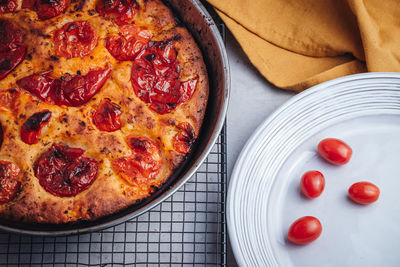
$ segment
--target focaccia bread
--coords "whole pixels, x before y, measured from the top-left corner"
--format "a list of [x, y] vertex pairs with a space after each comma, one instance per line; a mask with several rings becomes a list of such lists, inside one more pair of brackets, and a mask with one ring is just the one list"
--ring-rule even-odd
[[209, 90], [206, 68], [200, 51], [187, 29], [177, 24], [171, 11], [159, 0], [5, 0], [0, 3], [0, 205], [0, 217], [10, 220], [37, 223], [66, 223], [84, 219], [91, 220], [117, 212], [150, 195], [168, 179], [191, 151], [191, 146], [198, 136], [205, 112]]

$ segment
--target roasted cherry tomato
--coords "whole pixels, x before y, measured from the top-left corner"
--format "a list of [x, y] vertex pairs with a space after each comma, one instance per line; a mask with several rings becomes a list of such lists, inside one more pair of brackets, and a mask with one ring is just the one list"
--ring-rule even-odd
[[26, 48], [22, 46], [7, 52], [0, 52], [0, 81], [4, 78], [13, 70], [24, 60], [26, 52]]
[[9, 13], [16, 11], [16, 10], [18, 6], [17, 0], [1, 0], [0, 3], [0, 14]]
[[97, 109], [93, 116], [93, 119], [94, 123], [99, 130], [110, 132], [118, 130], [121, 128], [121, 123], [120, 118], [122, 114], [121, 107], [115, 103], [112, 102], [108, 99], [104, 99]]
[[44, 125], [48, 123], [51, 117], [51, 112], [48, 110], [43, 110], [45, 111], [38, 112], [34, 114], [25, 121], [21, 128], [21, 140], [26, 143], [31, 145], [32, 144], [36, 144], [39, 140], [40, 134], [42, 129]]
[[23, 32], [16, 27], [11, 23], [7, 21], [3, 20], [0, 20], [0, 52], [7, 52], [15, 49], [23, 45], [24, 40], [24, 36]]
[[97, 175], [98, 165], [96, 160], [82, 156], [85, 151], [79, 148], [73, 148], [66, 146], [53, 144], [51, 148], [39, 157], [34, 164], [34, 171], [35, 175], [39, 180], [40, 185], [48, 192], [56, 196], [63, 197], [69, 197], [74, 196], [88, 188], [94, 181]]
[[22, 32], [18, 29], [11, 23], [4, 20], [0, 20], [0, 80], [4, 78], [13, 70], [25, 59], [26, 49], [23, 45], [24, 36]]
[[60, 57], [72, 58], [77, 57], [83, 57], [89, 54], [96, 47], [97, 43], [97, 36], [89, 22], [85, 21], [75, 21], [66, 24], [62, 27], [54, 32], [53, 38], [55, 45], [55, 54]]
[[161, 167], [161, 163], [162, 161], [160, 149], [158, 147], [153, 141], [147, 138], [138, 136], [130, 135], [127, 140], [128, 144], [132, 150], [132, 155], [130, 156], [120, 158], [113, 160], [112, 165], [116, 172], [120, 174], [125, 180], [131, 184], [137, 184], [146, 183], [149, 179], [153, 179], [158, 173]]
[[99, 0], [96, 7], [98, 13], [105, 18], [113, 20], [117, 25], [123, 25], [134, 22], [134, 17], [136, 12], [139, 8], [139, 4], [134, 0]]
[[[63, 12], [67, 7], [70, 1], [66, 0], [37, 0], [34, 2], [34, 6], [33, 8], [36, 12], [40, 20], [44, 20], [52, 18], [57, 16]], [[24, 6], [26, 6], [29, 4], [25, 4]], [[30, 6], [32, 4], [30, 3], [29, 3]], [[31, 2], [33, 1], [28, 1]]]
[[324, 177], [322, 173], [318, 171], [309, 171], [305, 173], [304, 173], [301, 179], [300, 186], [303, 193], [306, 197], [311, 198], [315, 198], [319, 196], [320, 196], [324, 189], [325, 185], [325, 181]]
[[192, 96], [193, 95], [197, 85], [198, 79], [196, 78], [185, 81], [183, 81], [180, 86], [180, 88], [181, 98], [180, 103], [184, 103], [188, 101]]
[[348, 163], [352, 155], [352, 149], [346, 143], [341, 140], [332, 138], [328, 138], [323, 140], [319, 143], [318, 148], [319, 153], [324, 159], [333, 164], [338, 165], [342, 165]]
[[379, 188], [375, 185], [371, 183], [367, 182], [359, 182], [354, 184], [349, 188], [348, 193], [350, 198], [355, 202], [361, 204], [369, 204], [374, 202], [379, 199], [380, 192]]
[[5, 161], [0, 160], [0, 204], [3, 204], [8, 202], [14, 199], [20, 188], [21, 184], [18, 180], [18, 177], [20, 173], [20, 170], [18, 166], [11, 162]]
[[120, 31], [119, 36], [112, 36], [106, 38], [106, 47], [110, 54], [116, 59], [122, 61], [130, 60], [134, 60], [139, 53], [146, 48], [151, 37], [152, 36], [150, 32], [146, 30], [143, 30], [134, 25], [125, 25], [120, 27]]
[[0, 150], [3, 143], [4, 137], [4, 133], [2, 124], [0, 122]]
[[21, 92], [14, 89], [7, 89], [5, 90], [0, 90], [0, 107], [8, 109], [14, 109], [15, 107], [16, 101], [18, 98]]
[[143, 101], [150, 104], [150, 108], [160, 114], [164, 114], [169, 112], [176, 108], [179, 103], [183, 103], [183, 100], [188, 100], [194, 92], [197, 81], [181, 83], [179, 76], [179, 66], [175, 49], [171, 42], [152, 42], [147, 49], [143, 50], [136, 58], [133, 63], [131, 75], [131, 82], [136, 95]]
[[179, 153], [186, 154], [190, 152], [192, 143], [194, 142], [195, 138], [195, 133], [192, 126], [188, 122], [184, 122], [179, 124], [177, 126], [180, 131], [176, 134], [175, 135], [173, 139], [173, 146], [175, 150]]
[[23, 78], [17, 81], [17, 84], [21, 87], [39, 98], [39, 99], [51, 102], [57, 105], [63, 105], [76, 107], [82, 105], [88, 101], [99, 91], [106, 81], [111, 72], [109, 69], [97, 69], [89, 71], [86, 75], [76, 75], [74, 76], [68, 75], [59, 79], [52, 78], [49, 73], [39, 74], [34, 74]]
[[290, 227], [287, 235], [288, 239], [293, 243], [301, 245], [309, 243], [317, 239], [320, 235], [322, 231], [322, 226], [319, 220], [312, 216], [306, 216], [300, 218], [293, 223]]

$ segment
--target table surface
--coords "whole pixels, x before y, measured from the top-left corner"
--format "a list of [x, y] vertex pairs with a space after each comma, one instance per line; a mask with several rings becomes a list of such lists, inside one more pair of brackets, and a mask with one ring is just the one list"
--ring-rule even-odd
[[[231, 69], [231, 91], [227, 117], [227, 148], [228, 160], [227, 164], [228, 170], [228, 182], [237, 158], [246, 142], [261, 123], [280, 106], [291, 97], [295, 94], [294, 93], [277, 88], [268, 82], [257, 70], [250, 62], [238, 43], [229, 31], [227, 31], [226, 40], [226, 46]], [[237, 266], [228, 242], [227, 266]]]

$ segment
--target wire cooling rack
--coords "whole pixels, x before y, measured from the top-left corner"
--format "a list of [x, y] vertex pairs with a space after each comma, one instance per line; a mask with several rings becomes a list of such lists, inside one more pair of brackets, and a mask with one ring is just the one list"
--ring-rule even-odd
[[[0, 231], [0, 266], [99, 266], [103, 267], [116, 266], [226, 266], [226, 245], [227, 237], [225, 215], [225, 201], [227, 185], [226, 144], [226, 126], [224, 126], [218, 139], [208, 157], [195, 174], [183, 187], [168, 199], [148, 212], [136, 218], [114, 227], [98, 232], [62, 237], [42, 237], [14, 234]], [[225, 41], [225, 26], [220, 22], [219, 27]]]
[[206, 160], [196, 173], [181, 189], [168, 199], [150, 211], [130, 221], [102, 231], [86, 234], [63, 237], [40, 237], [0, 232], [0, 266], [226, 266], [226, 235], [225, 212], [226, 174], [226, 131], [225, 126], [215, 146]]

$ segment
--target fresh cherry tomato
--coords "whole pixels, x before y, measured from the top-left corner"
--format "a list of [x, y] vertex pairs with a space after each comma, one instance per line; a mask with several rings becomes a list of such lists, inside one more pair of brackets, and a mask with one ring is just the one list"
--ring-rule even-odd
[[293, 243], [301, 245], [309, 243], [317, 239], [320, 235], [322, 231], [322, 226], [319, 220], [312, 216], [306, 216], [298, 219], [290, 226], [287, 236], [289, 240]]
[[302, 176], [300, 185], [303, 193], [306, 197], [311, 198], [315, 198], [319, 196], [320, 196], [324, 189], [325, 185], [325, 181], [324, 177], [322, 173], [318, 171], [308, 171]]
[[338, 165], [342, 165], [348, 163], [352, 155], [352, 150], [349, 145], [348, 145], [344, 142], [341, 140], [332, 138], [328, 138], [323, 140], [319, 143], [318, 148], [319, 153], [324, 159], [333, 164]]
[[348, 193], [350, 198], [355, 202], [361, 204], [369, 204], [374, 202], [379, 199], [380, 192], [379, 188], [375, 185], [371, 183], [367, 182], [359, 182], [354, 184], [349, 188]]

